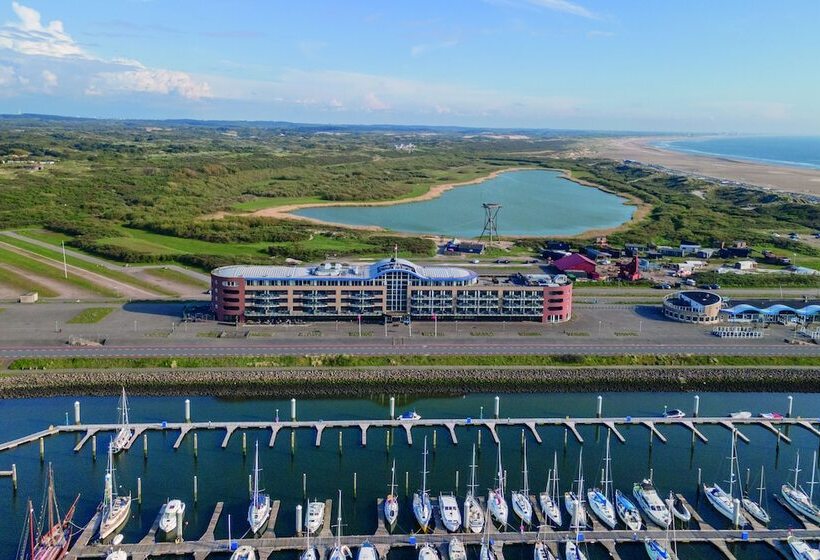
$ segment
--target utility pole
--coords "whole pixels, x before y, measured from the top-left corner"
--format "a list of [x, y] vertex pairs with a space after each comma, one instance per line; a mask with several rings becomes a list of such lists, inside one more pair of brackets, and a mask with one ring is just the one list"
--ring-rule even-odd
[[67, 262], [66, 257], [65, 244], [63, 240], [61, 243], [64, 269], [64, 278], [67, 279]]

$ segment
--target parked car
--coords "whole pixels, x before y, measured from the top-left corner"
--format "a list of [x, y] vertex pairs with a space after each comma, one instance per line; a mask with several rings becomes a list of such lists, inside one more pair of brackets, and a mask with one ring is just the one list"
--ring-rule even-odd
[[479, 264], [480, 262], [480, 260], [478, 259], [473, 259], [469, 262], [471, 262], [471, 264]]
[[510, 259], [500, 258], [498, 259], [496, 259], [495, 263], [498, 264], [509, 264], [511, 263]]
[[653, 286], [655, 289], [659, 289], [666, 290], [671, 289], [671, 285], [667, 283], [660, 283], [662, 284], [657, 284]]

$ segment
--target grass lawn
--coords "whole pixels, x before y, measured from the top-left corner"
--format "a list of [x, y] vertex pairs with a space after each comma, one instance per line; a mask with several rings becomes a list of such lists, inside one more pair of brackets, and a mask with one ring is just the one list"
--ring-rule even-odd
[[[106, 243], [115, 238], [119, 243], [128, 243], [131, 239], [139, 251], [139, 244], [150, 243], [151, 247], [160, 248], [167, 254], [200, 254], [230, 256], [250, 255], [255, 256], [265, 255], [266, 250], [270, 243], [264, 242], [248, 244], [236, 243], [213, 243], [205, 241], [168, 236], [124, 227], [119, 228], [123, 233], [123, 237], [101, 239], [100, 243]], [[125, 248], [131, 245], [123, 244]]]
[[66, 322], [72, 324], [85, 324], [98, 323], [114, 311], [115, 308], [111, 307], [94, 307], [90, 308], [86, 308]]
[[0, 284], [8, 286], [13, 288], [19, 290], [21, 294], [32, 291], [36, 291], [40, 297], [49, 298], [56, 297], [58, 294], [52, 290], [35, 282], [28, 278], [24, 278], [12, 271], [6, 269], [0, 268]]
[[199, 280], [193, 277], [173, 269], [165, 268], [146, 268], [145, 272], [150, 275], [155, 277], [169, 280], [176, 283], [197, 288], [206, 289], [210, 286], [208, 282]]
[[0, 247], [0, 260], [22, 270], [28, 271], [34, 274], [45, 277], [50, 278], [65, 284], [71, 284], [78, 287], [93, 293], [107, 297], [117, 297], [117, 293], [113, 290], [98, 285], [75, 275], [69, 275], [67, 279], [64, 276], [62, 269], [27, 257]]

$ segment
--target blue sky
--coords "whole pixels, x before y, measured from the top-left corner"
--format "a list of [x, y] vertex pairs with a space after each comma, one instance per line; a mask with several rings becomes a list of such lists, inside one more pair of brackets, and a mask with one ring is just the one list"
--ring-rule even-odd
[[820, 134], [820, 3], [816, 0], [655, 0], [500, 0], [370, 1], [50, 0], [0, 1], [0, 113], [32, 112], [96, 117], [279, 120], [328, 123], [376, 123], [629, 130], [698, 131], [805, 134]]

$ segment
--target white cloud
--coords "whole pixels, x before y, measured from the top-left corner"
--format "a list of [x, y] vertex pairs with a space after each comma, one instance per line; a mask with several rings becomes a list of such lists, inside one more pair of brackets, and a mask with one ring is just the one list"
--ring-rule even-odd
[[416, 57], [420, 56], [429, 52], [445, 48], [450, 48], [459, 44], [459, 40], [454, 39], [449, 40], [438, 43], [425, 43], [412, 46], [410, 52], [411, 56]]
[[541, 8], [573, 15], [589, 19], [599, 19], [599, 15], [581, 5], [567, 0], [485, 0], [487, 3], [508, 5], [525, 4], [537, 8]]
[[364, 104], [368, 111], [382, 111], [390, 109], [390, 105], [385, 102], [381, 99], [373, 92], [367, 92], [364, 98]]
[[41, 73], [42, 79], [45, 89], [49, 90], [55, 88], [58, 84], [59, 80], [56, 74], [49, 70], [43, 70]]
[[119, 92], [138, 92], [160, 94], [176, 94], [186, 99], [197, 100], [213, 96], [208, 83], [195, 80], [187, 73], [168, 70], [141, 68], [116, 72], [103, 72], [96, 74], [86, 91], [89, 95], [99, 95], [106, 92], [112, 93]]
[[613, 37], [615, 34], [609, 31], [596, 30], [592, 30], [587, 32], [587, 37], [592, 38], [604, 38]]
[[7, 23], [0, 27], [0, 47], [25, 55], [46, 56], [58, 58], [72, 57], [89, 58], [88, 54], [65, 32], [61, 21], [53, 20], [46, 25], [42, 23], [40, 13], [28, 7], [13, 1], [12, 8], [18, 18], [17, 22]]

